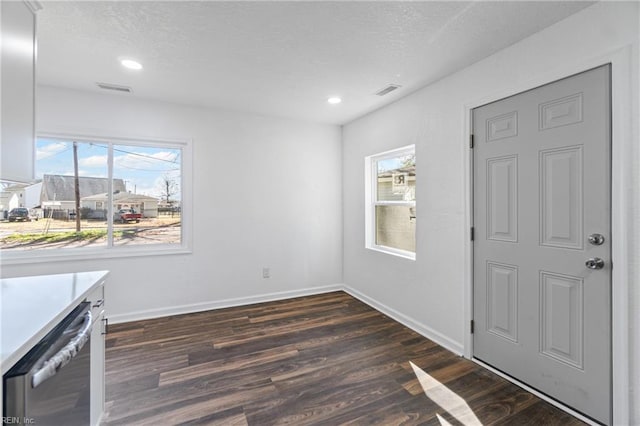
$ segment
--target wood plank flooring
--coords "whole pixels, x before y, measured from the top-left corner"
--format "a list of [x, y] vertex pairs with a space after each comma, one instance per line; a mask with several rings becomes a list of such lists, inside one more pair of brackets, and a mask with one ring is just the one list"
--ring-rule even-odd
[[109, 326], [106, 361], [106, 425], [276, 425], [283, 424], [306, 425], [449, 425], [578, 425], [582, 422], [466, 359], [459, 357], [343, 292], [326, 294]]

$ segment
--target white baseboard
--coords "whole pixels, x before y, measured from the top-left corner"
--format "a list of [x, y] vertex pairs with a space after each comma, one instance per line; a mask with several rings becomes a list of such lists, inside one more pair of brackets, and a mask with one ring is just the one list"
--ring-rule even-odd
[[314, 287], [304, 289], [271, 293], [260, 295], [183, 305], [154, 309], [138, 311], [122, 314], [108, 315], [109, 323], [113, 324], [150, 319], [174, 315], [178, 315], [260, 303], [321, 294], [336, 291], [344, 291], [359, 300], [407, 327], [458, 355], [463, 355], [463, 345], [421, 323], [350, 287], [343, 284], [334, 284], [326, 286]]
[[464, 349], [463, 344], [455, 341], [425, 325], [379, 302], [348, 286], [343, 286], [344, 291], [368, 305], [423, 336], [458, 355], [463, 355]]
[[260, 295], [190, 304], [138, 311], [121, 314], [108, 315], [110, 324], [115, 324], [133, 321], [137, 321], [175, 315], [185, 314], [252, 304], [281, 300], [298, 297], [314, 295], [337, 291], [344, 291], [344, 285], [339, 284], [325, 286], [306, 288], [306, 289], [269, 293]]

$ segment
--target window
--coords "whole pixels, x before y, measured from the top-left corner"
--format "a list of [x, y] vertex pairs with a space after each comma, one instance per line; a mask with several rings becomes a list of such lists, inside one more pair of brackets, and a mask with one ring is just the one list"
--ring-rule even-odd
[[[62, 249], [75, 253], [92, 249], [119, 249], [124, 246], [151, 249], [181, 248], [185, 246], [183, 215], [184, 188], [183, 166], [188, 147], [187, 143], [169, 143], [138, 141], [79, 140], [40, 137], [36, 142], [36, 182], [31, 184], [7, 184], [2, 189], [2, 208], [5, 218], [0, 236], [0, 249], [3, 253], [47, 250]], [[28, 208], [29, 217], [9, 219], [9, 212], [15, 207]]]
[[367, 209], [365, 216], [366, 228], [366, 247], [415, 260], [416, 242], [415, 153], [415, 146], [412, 145], [395, 150], [367, 157], [365, 158]]

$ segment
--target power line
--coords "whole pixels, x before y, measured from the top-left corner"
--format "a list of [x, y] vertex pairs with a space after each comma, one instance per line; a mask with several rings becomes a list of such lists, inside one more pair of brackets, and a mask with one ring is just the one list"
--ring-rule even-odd
[[177, 164], [176, 161], [178, 157], [177, 155], [175, 160], [168, 160], [154, 157], [142, 154], [131, 152], [126, 151], [113, 148], [113, 150], [119, 152], [144, 158], [147, 158], [153, 160], [166, 162], [174, 164]]
[[179, 168], [169, 169], [154, 169], [138, 168], [122, 165], [115, 165], [113, 169], [122, 168], [134, 170], [148, 172], [163, 172], [180, 171], [180, 169]]
[[[169, 160], [155, 157], [148, 155], [138, 153], [124, 150], [113, 147], [113, 151], [120, 152], [126, 154], [148, 159], [150, 160], [167, 162], [173, 164], [178, 164], [178, 160], [180, 156], [180, 152], [178, 152], [173, 160]], [[72, 149], [72, 146], [64, 150], [54, 153], [46, 157], [41, 158], [38, 160], [43, 160], [68, 151]], [[102, 145], [97, 143], [89, 142], [80, 142], [87, 145], [108, 149], [108, 146]], [[176, 148], [168, 148], [172, 150]]]
[[[119, 152], [131, 155], [149, 159], [151, 160], [167, 162], [169, 163], [176, 164], [179, 157], [179, 154], [177, 154], [175, 159], [173, 160], [168, 160], [147, 155], [134, 152], [126, 151], [127, 150], [118, 149], [114, 147], [113, 151]], [[108, 149], [108, 146], [101, 145], [92, 143], [89, 144], [107, 149]]]
[[72, 146], [68, 148], [61, 151], [55, 152], [47, 156], [37, 159], [38, 161], [50, 158], [63, 153], [71, 150], [73, 148]]

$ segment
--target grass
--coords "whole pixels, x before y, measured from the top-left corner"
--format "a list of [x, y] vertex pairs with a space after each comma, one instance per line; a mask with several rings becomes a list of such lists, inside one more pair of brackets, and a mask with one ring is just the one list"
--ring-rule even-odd
[[[100, 229], [98, 230], [73, 231], [65, 232], [53, 232], [49, 234], [38, 233], [18, 234], [13, 234], [5, 237], [1, 240], [6, 243], [32, 244], [35, 243], [48, 243], [65, 242], [78, 241], [95, 240], [107, 236], [107, 229]], [[122, 236], [122, 231], [114, 231], [114, 237], [118, 237]]]

